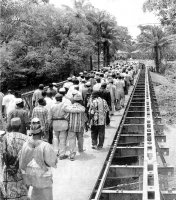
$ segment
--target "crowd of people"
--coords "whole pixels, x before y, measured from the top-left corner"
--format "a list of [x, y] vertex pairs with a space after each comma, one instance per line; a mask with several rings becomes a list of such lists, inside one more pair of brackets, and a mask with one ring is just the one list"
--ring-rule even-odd
[[[52, 176], [51, 167], [56, 167], [58, 160], [68, 159], [74, 161], [78, 149], [80, 154], [86, 151], [84, 144], [84, 132], [91, 131], [92, 149], [101, 150], [103, 147], [105, 136], [105, 127], [110, 125], [110, 119], [114, 112], [119, 110], [124, 107], [125, 97], [128, 93], [130, 85], [134, 84], [134, 77], [137, 73], [138, 69], [138, 63], [133, 62], [129, 63], [117, 63], [97, 71], [84, 72], [80, 72], [78, 77], [74, 76], [67, 78], [67, 80], [61, 88], [57, 88], [57, 84], [53, 83], [45, 90], [43, 83], [39, 85], [38, 89], [33, 92], [32, 103], [33, 107], [32, 116], [29, 116], [28, 111], [24, 109], [24, 102], [19, 93], [13, 93], [10, 89], [5, 96], [0, 92], [0, 130], [5, 130], [2, 140], [2, 147], [0, 151], [1, 160], [0, 165], [3, 166], [3, 185], [0, 179], [0, 187], [2, 190], [2, 197], [5, 199], [13, 199], [24, 200], [28, 199], [28, 194], [29, 185], [33, 187], [31, 198], [33, 200], [52, 200]], [[67, 156], [67, 145], [70, 153]]]

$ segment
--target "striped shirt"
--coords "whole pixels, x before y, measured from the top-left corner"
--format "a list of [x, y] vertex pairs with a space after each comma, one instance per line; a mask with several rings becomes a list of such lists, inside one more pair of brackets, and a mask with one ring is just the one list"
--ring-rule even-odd
[[87, 121], [85, 113], [85, 107], [78, 103], [75, 103], [71, 105], [66, 107], [65, 109], [69, 114], [67, 115], [67, 119], [69, 122], [69, 127], [68, 131], [75, 132], [83, 132], [84, 130], [85, 122]]
[[44, 130], [45, 131], [47, 131], [48, 125], [48, 112], [46, 108], [43, 107], [45, 106], [38, 105], [38, 106], [34, 108], [32, 114], [32, 118], [39, 118], [41, 126]]

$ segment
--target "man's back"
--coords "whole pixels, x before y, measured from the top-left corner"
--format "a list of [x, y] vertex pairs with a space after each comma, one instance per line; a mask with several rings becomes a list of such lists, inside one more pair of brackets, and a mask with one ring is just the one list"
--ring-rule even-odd
[[27, 129], [26, 129], [30, 120], [29, 119], [27, 111], [22, 108], [17, 108], [9, 112], [9, 114], [7, 120], [8, 127], [10, 127], [10, 122], [12, 118], [19, 117], [21, 119], [21, 123], [20, 132], [24, 134], [26, 134]]
[[6, 113], [7, 113], [10, 101], [14, 99], [15, 97], [15, 96], [11, 94], [7, 94], [7, 95], [3, 97], [2, 105], [4, 105], [6, 109]]
[[54, 100], [48, 97], [45, 97], [46, 105], [45, 107], [48, 111], [49, 112], [52, 106], [53, 104], [54, 106]]
[[123, 86], [124, 88], [124, 81], [122, 81], [118, 79], [117, 80], [115, 84], [117, 91], [123, 91], [124, 90]]
[[40, 105], [38, 105], [38, 106], [34, 108], [32, 114], [32, 118], [36, 118], [35, 117], [40, 119], [41, 125], [43, 127], [45, 127], [46, 123], [47, 125], [48, 117], [48, 113], [47, 109]]
[[93, 98], [92, 103], [91, 101], [89, 110], [91, 121], [91, 125], [105, 125], [106, 121], [106, 113], [109, 109], [106, 101], [103, 99], [99, 97], [94, 99]]
[[65, 110], [68, 112], [69, 112], [68, 118], [69, 122], [69, 131], [78, 132], [82, 132], [84, 128], [84, 124], [86, 120], [85, 113], [85, 107], [78, 103], [75, 103], [69, 106], [67, 106]]
[[111, 106], [111, 99], [110, 92], [106, 89], [100, 89], [99, 93], [101, 98], [105, 100], [106, 100], [107, 103], [110, 108]]
[[32, 99], [32, 101], [35, 101], [35, 106], [39, 105], [38, 104], [38, 100], [43, 97], [42, 94], [42, 90], [38, 89], [36, 91], [35, 89]]
[[101, 86], [101, 83], [96, 83], [93, 87], [93, 91], [96, 91], [100, 90]]

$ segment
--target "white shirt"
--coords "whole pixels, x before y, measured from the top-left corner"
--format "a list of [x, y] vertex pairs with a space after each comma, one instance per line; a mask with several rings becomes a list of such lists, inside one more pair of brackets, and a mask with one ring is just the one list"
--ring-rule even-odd
[[68, 88], [69, 89], [73, 84], [73, 83], [69, 81], [69, 82], [64, 83], [63, 87]]
[[4, 105], [6, 110], [6, 114], [7, 114], [10, 101], [16, 98], [15, 97], [15, 96], [11, 94], [7, 94], [7, 95], [3, 97], [2, 105]]
[[101, 84], [102, 83], [96, 83], [93, 87], [93, 91], [97, 91], [100, 90]]
[[123, 91], [124, 89], [125, 84], [124, 80], [117, 79], [116, 83], [115, 84], [117, 92], [118, 91]]
[[7, 115], [13, 110], [16, 108], [16, 102], [17, 98], [12, 99], [9, 103], [9, 105], [7, 111]]
[[68, 105], [71, 105], [71, 101], [67, 98], [65, 96], [62, 98], [62, 102]]
[[46, 102], [46, 106], [44, 106], [48, 111], [49, 113], [50, 111], [50, 110], [52, 106], [53, 104], [54, 106], [55, 101], [52, 99], [48, 97], [45, 97]]
[[80, 86], [78, 85], [72, 85], [69, 89], [67, 93], [67, 96], [69, 99], [72, 98], [73, 91], [75, 91], [75, 86]]

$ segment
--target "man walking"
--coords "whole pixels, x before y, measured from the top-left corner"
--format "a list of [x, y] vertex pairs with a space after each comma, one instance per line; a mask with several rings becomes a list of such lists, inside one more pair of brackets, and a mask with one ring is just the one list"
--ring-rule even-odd
[[109, 79], [109, 84], [107, 86], [108, 91], [109, 90], [111, 98], [111, 109], [110, 114], [113, 115], [114, 115], [115, 108], [116, 96], [116, 88], [113, 84], [113, 79]]
[[38, 105], [38, 100], [41, 98], [43, 98], [42, 94], [43, 88], [44, 90], [44, 85], [42, 84], [40, 84], [38, 89], [34, 91], [32, 98], [32, 102], [33, 106], [34, 107]]
[[4, 127], [4, 122], [2, 114], [2, 103], [4, 95], [1, 91], [0, 93], [0, 130], [4, 130], [5, 126]]
[[70, 155], [69, 157], [71, 161], [73, 161], [76, 154], [76, 137], [78, 141], [78, 149], [80, 153], [84, 151], [83, 146], [83, 136], [85, 124], [86, 120], [87, 121], [85, 113], [85, 107], [81, 105], [82, 97], [81, 95], [77, 94], [74, 96], [74, 100], [73, 104], [65, 108], [66, 112], [68, 112], [68, 114], [67, 118], [69, 122], [68, 135], [69, 144], [70, 150]]
[[8, 110], [9, 104], [11, 100], [15, 99], [15, 96], [13, 95], [11, 90], [8, 90], [7, 95], [4, 96], [2, 102], [2, 114], [6, 116], [8, 112]]
[[90, 115], [91, 133], [92, 143], [92, 147], [93, 149], [97, 149], [97, 148], [101, 150], [103, 147], [105, 135], [105, 129], [106, 119], [106, 115], [109, 110], [108, 106], [105, 100], [101, 98], [98, 91], [94, 91], [92, 94], [92, 102], [91, 100], [89, 111]]
[[48, 132], [48, 110], [43, 106], [46, 106], [46, 101], [42, 98], [41, 97], [38, 101], [38, 106], [36, 106], [33, 110], [32, 114], [32, 118], [39, 118], [41, 125], [44, 135], [44, 138], [47, 142], [49, 137]]
[[62, 101], [63, 96], [59, 93], [55, 95], [56, 102], [51, 108], [49, 114], [49, 123], [51, 127], [52, 125], [53, 131], [53, 144], [54, 150], [59, 157], [60, 160], [66, 159], [68, 156], [65, 155], [66, 151], [66, 143], [68, 132], [67, 133], [68, 127], [68, 122], [65, 118], [66, 115], [65, 108], [68, 105], [63, 102]]
[[104, 81], [101, 85], [101, 87], [99, 91], [99, 96], [107, 102], [109, 109], [107, 112], [106, 117], [106, 124], [108, 127], [110, 123], [109, 110], [113, 109], [111, 107], [111, 97], [110, 93], [107, 89], [107, 85]]
[[11, 113], [8, 114], [7, 121], [7, 129], [10, 133], [11, 129], [11, 125], [10, 123], [12, 118], [19, 117], [21, 121], [20, 132], [21, 133], [25, 134], [26, 136], [27, 134], [27, 130], [29, 130], [29, 122], [30, 122], [27, 111], [22, 108], [24, 108], [24, 104], [22, 99], [21, 98], [17, 98], [16, 101], [16, 108], [9, 112]]

